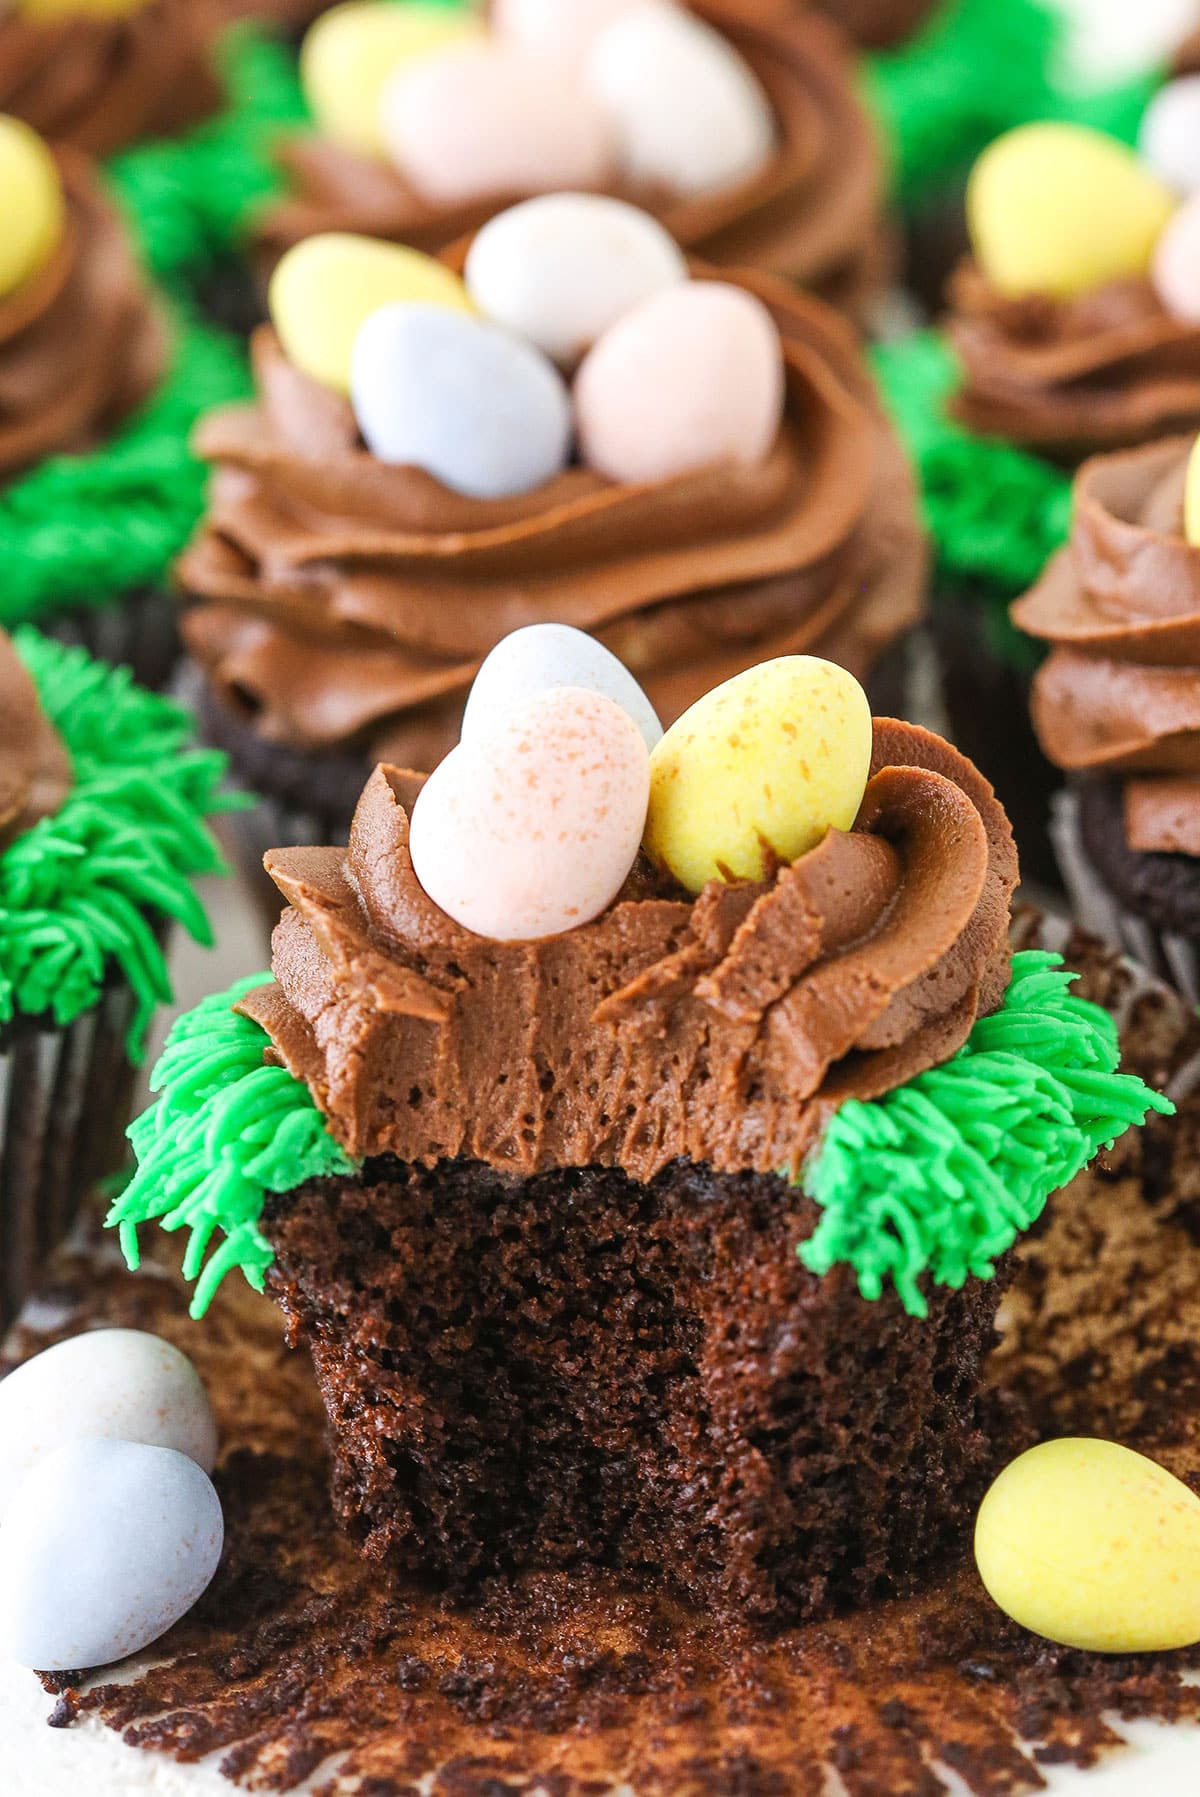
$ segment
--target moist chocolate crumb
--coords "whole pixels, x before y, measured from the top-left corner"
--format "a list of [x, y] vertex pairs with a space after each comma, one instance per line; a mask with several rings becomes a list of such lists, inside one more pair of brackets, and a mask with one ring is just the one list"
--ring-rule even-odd
[[[117, 1267], [110, 1241], [58, 1261], [51, 1287], [62, 1318], [54, 1332], [19, 1331], [14, 1359], [92, 1324], [154, 1328], [193, 1354], [213, 1393], [226, 1446], [217, 1478], [227, 1515], [227, 1550], [215, 1586], [163, 1644], [169, 1659], [125, 1686], [108, 1682], [76, 1695], [65, 1676], [45, 1680], [75, 1714], [97, 1718], [137, 1746], [190, 1761], [215, 1752], [234, 1782], [286, 1792], [336, 1756], [321, 1797], [417, 1797], [493, 1797], [542, 1789], [554, 1797], [597, 1797], [624, 1781], [643, 1797], [821, 1797], [834, 1761], [849, 1797], [943, 1797], [947, 1768], [977, 1797], [1010, 1797], [1045, 1787], [1039, 1763], [1093, 1764], [1118, 1741], [1108, 1718], [1200, 1719], [1200, 1694], [1181, 1675], [1200, 1671], [1200, 1651], [1103, 1659], [1039, 1641], [1002, 1618], [981, 1590], [964, 1540], [914, 1594], [762, 1639], [600, 1568], [486, 1580], [468, 1602], [365, 1560], [329, 1514], [322, 1408], [306, 1356], [286, 1354], [277, 1310], [231, 1282], [202, 1329], [186, 1322], [184, 1289], [160, 1261], [136, 1278]], [[1002, 1305], [1003, 1340], [991, 1361], [991, 1447], [1002, 1461], [1041, 1435], [1081, 1431], [1125, 1440], [1188, 1478], [1200, 1471], [1200, 1256], [1195, 1231], [1200, 1140], [1200, 1098], [1185, 1094], [1178, 1123], [1122, 1141], [1106, 1171], [1087, 1174], [1053, 1202], [1046, 1224], [1023, 1247], [1019, 1274]], [[1200, 1027], [1184, 1002], [1159, 993], [1136, 998], [1121, 962], [1094, 944], [1074, 944], [1087, 993], [1125, 1014], [1130, 1065], [1161, 1082], [1200, 1053]]]

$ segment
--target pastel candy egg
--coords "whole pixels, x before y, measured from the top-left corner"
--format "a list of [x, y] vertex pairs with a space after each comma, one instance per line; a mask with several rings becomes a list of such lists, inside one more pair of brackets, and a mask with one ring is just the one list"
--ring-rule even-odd
[[583, 460], [616, 482], [663, 481], [724, 460], [750, 464], [764, 460], [777, 440], [785, 401], [784, 359], [779, 332], [768, 309], [752, 294], [720, 282], [692, 282], [660, 292], [626, 314], [595, 345], [579, 369], [574, 390], [576, 425]]
[[433, 773], [417, 798], [411, 821], [410, 844], [414, 870], [427, 895], [456, 922], [479, 935], [505, 940], [528, 940], [561, 933], [596, 918], [615, 899], [637, 856], [646, 813], [649, 773], [646, 743], [629, 713], [604, 694], [562, 687], [540, 694], [510, 711], [485, 739], [460, 743]]
[[62, 1445], [82, 1437], [125, 1440], [178, 1450], [211, 1473], [217, 1453], [217, 1429], [205, 1388], [192, 1363], [173, 1345], [151, 1334], [135, 1330], [113, 1329], [87, 1332], [56, 1345], [20, 1366], [0, 1383], [0, 1519], [19, 1484], [33, 1468]]
[[644, 845], [649, 856], [695, 894], [711, 880], [729, 877], [763, 878], [771, 856], [789, 863], [821, 843], [830, 828], [849, 830], [859, 810], [869, 774], [873, 732], [869, 705], [860, 684], [844, 669], [817, 658], [796, 655], [763, 663], [720, 685], [692, 706], [667, 732], [651, 756], [651, 789]]
[[1147, 167], [1178, 194], [1187, 195], [1200, 188], [1200, 75], [1193, 75], [1166, 84], [1151, 101], [1144, 115], [1139, 135], [1139, 151]]
[[381, 133], [390, 158], [416, 192], [432, 205], [464, 205], [495, 196], [515, 196], [569, 188], [588, 189], [603, 187], [613, 171], [614, 153], [609, 124], [599, 103], [553, 62], [496, 41], [463, 45], [420, 60], [389, 79], [380, 102]]
[[397, 306], [381, 308], [366, 321], [355, 340], [351, 374], [352, 401], [367, 446], [383, 462], [420, 467], [453, 490], [473, 498], [494, 499], [519, 494], [540, 486], [565, 468], [572, 440], [570, 398], [559, 371], [536, 348], [497, 326], [434, 306]]
[[1198, 22], [1196, 0], [1095, 0], [1055, 0], [1056, 24], [1064, 28], [1059, 54], [1064, 82], [1077, 88], [1094, 89], [1115, 86], [1152, 72], [1157, 76]]
[[39, 135], [21, 120], [0, 114], [0, 192], [3, 196], [3, 229], [0, 233], [0, 298], [16, 290], [48, 263], [63, 236], [65, 205], [60, 175], [53, 157]]
[[388, 303], [406, 301], [468, 314], [473, 308], [465, 287], [457, 276], [434, 259], [404, 247], [352, 234], [331, 233], [310, 237], [291, 248], [278, 263], [269, 285], [270, 315], [288, 358], [302, 371], [338, 391], [349, 392], [352, 348], [364, 319]]
[[1155, 290], [1165, 309], [1178, 319], [1192, 324], [1200, 323], [1200, 192], [1185, 201], [1176, 212], [1163, 232], [1155, 249], [1151, 274]]
[[727, 187], [752, 176], [769, 161], [776, 143], [776, 127], [771, 105], [755, 74], [726, 39], [711, 27], [664, 0], [642, 0], [597, 37], [584, 65], [584, 82], [613, 120], [624, 170], [633, 182], [688, 197]]
[[1200, 547], [1200, 438], [1198, 438], [1189, 457], [1185, 487], [1185, 533], [1189, 543]]
[[375, 156], [384, 154], [379, 118], [383, 90], [391, 76], [407, 63], [449, 44], [483, 36], [482, 23], [465, 13], [413, 0], [404, 5], [384, 4], [377, 0], [350, 0], [321, 16], [305, 36], [299, 63], [302, 85], [319, 132], [360, 153]]
[[1093, 129], [1069, 123], [1043, 123], [1021, 126], [995, 141], [978, 160], [969, 179], [967, 198], [968, 224], [977, 261], [989, 281], [1008, 295], [1041, 293], [1060, 298], [1076, 297], [1115, 279], [1138, 276], [1148, 271], [1156, 243], [1176, 206], [1173, 194], [1125, 145]]
[[1022, 1627], [1063, 1645], [1103, 1653], [1151, 1652], [1188, 1646], [1200, 1641], [1200, 1499], [1160, 1465], [1118, 1444], [1083, 1437], [1047, 1442], [1020, 1456], [1000, 1474], [985, 1498], [976, 1523], [975, 1553], [982, 1582], [997, 1605]]
[[156, 1641], [197, 1602], [217, 1571], [224, 1541], [221, 1506], [210, 1479], [190, 1458], [171, 1449], [118, 1441], [82, 1440], [63, 1447], [42, 1461], [18, 1488], [0, 1525], [0, 1656], [42, 1671], [80, 1670], [112, 1664]]
[[556, 687], [572, 687], [602, 694], [625, 710], [640, 730], [649, 752], [663, 736], [663, 728], [645, 692], [619, 659], [587, 633], [556, 622], [526, 626], [501, 639], [484, 661], [468, 695], [461, 728], [462, 742], [484, 742], [513, 709]]
[[687, 261], [669, 234], [648, 214], [624, 202], [605, 196], [567, 193], [539, 196], [498, 215], [479, 232], [466, 259], [465, 278], [468, 290], [481, 313], [529, 339], [560, 364], [572, 367], [608, 327], [648, 296], [687, 281]]
[[640, 0], [492, 0], [491, 23], [497, 34], [525, 48], [554, 58], [570, 67], [578, 68], [599, 33], [623, 14], [640, 4]]

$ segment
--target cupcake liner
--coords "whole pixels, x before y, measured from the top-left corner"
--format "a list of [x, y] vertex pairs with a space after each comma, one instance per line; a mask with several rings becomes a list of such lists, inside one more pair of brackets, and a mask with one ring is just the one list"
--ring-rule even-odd
[[42, 622], [42, 633], [68, 645], [84, 648], [94, 658], [115, 665], [127, 665], [140, 685], [160, 693], [170, 685], [181, 655], [177, 602], [171, 595], [157, 588], [135, 592], [118, 604], [74, 609]]
[[1056, 795], [1052, 810], [1051, 833], [1061, 875], [1074, 914], [1084, 928], [1116, 945], [1152, 975], [1174, 986], [1194, 1003], [1200, 1003], [1200, 948], [1195, 941], [1178, 933], [1160, 929], [1122, 905], [1104, 883], [1087, 854], [1083, 841], [1079, 796], [1068, 789]]
[[31, 1288], [38, 1267], [52, 1248], [66, 1237], [95, 1183], [119, 1169], [126, 1155], [124, 1131], [133, 1111], [134, 1075], [125, 1044], [136, 1006], [131, 988], [115, 981], [107, 988], [98, 1004], [65, 1029], [47, 1018], [16, 1018], [0, 1031], [0, 1330], [7, 1325]]

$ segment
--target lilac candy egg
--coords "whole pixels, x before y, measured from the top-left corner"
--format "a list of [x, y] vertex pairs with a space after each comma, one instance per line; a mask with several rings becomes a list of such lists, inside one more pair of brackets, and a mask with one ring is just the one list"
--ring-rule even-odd
[[463, 742], [485, 740], [516, 706], [557, 687], [577, 687], [604, 694], [632, 716], [651, 752], [663, 736], [663, 727], [644, 690], [624, 664], [595, 638], [571, 626], [550, 622], [524, 626], [502, 638], [484, 659], [469, 694], [460, 730]]
[[649, 757], [644, 737], [628, 713], [610, 697], [580, 688], [558, 687], [515, 707], [485, 739], [461, 743], [438, 767], [422, 789], [413, 810], [409, 842], [414, 870], [427, 895], [456, 922], [479, 935], [505, 941], [528, 940], [562, 933], [596, 918], [615, 898], [638, 856], [649, 796]]
[[1191, 324], [1200, 323], [1200, 193], [1182, 204], [1167, 224], [1156, 246], [1151, 271], [1153, 285], [1164, 307], [1176, 318]]
[[438, 305], [402, 303], [382, 307], [367, 319], [355, 338], [351, 359], [351, 396], [359, 427], [371, 452], [384, 462], [421, 468], [454, 491], [478, 499], [497, 499], [530, 491], [557, 475], [568, 462], [572, 430], [570, 397], [560, 373], [538, 349], [500, 327]]
[[784, 359], [778, 327], [761, 300], [724, 282], [694, 282], [661, 292], [632, 310], [602, 337], [580, 367], [574, 390], [576, 427], [583, 460], [616, 482], [637, 483], [667, 480], [722, 461], [761, 463], [777, 440], [785, 399]]
[[387, 83], [381, 103], [380, 131], [389, 156], [414, 189], [430, 203], [445, 206], [470, 203], [492, 196], [514, 196], [571, 188], [586, 190], [604, 187], [614, 171], [615, 155], [611, 131], [603, 106], [554, 61], [493, 40], [463, 43], [405, 66]]

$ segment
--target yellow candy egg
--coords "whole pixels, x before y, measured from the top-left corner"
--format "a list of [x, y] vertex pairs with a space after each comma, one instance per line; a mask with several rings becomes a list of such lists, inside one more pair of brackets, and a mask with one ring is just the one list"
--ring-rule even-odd
[[722, 684], [693, 705], [662, 738], [651, 756], [651, 790], [644, 845], [650, 857], [696, 894], [712, 879], [726, 877], [763, 878], [772, 856], [789, 863], [817, 845], [831, 827], [848, 830], [859, 811], [869, 773], [872, 748], [872, 719], [864, 690], [846, 670], [818, 658], [797, 655], [763, 663]]
[[1164, 1468], [1130, 1449], [1102, 1440], [1072, 1438], [1048, 1442], [1021, 1455], [995, 1480], [980, 1509], [975, 1536], [976, 1561], [984, 1584], [996, 1604], [1020, 1625], [1052, 1641], [1089, 1651], [1119, 1653], [1168, 1650], [1200, 1642], [1200, 1499]]
[[350, 0], [324, 14], [307, 33], [301, 53], [300, 70], [303, 88], [320, 132], [360, 154], [383, 157], [384, 145], [380, 130], [381, 94], [393, 74], [406, 63], [451, 44], [483, 35], [483, 25], [469, 15], [431, 4], [385, 4], [370, 0]]
[[1176, 206], [1176, 197], [1123, 144], [1092, 128], [1066, 123], [1040, 123], [1018, 127], [995, 141], [976, 162], [967, 189], [967, 216], [975, 256], [985, 275], [1001, 291], [1012, 296], [1035, 293], [1070, 299], [1112, 280], [1147, 272], [1156, 243]]
[[269, 289], [269, 312], [286, 354], [295, 366], [315, 379], [339, 391], [349, 392], [351, 355], [356, 335], [368, 315], [393, 302], [425, 303], [472, 314], [475, 310], [462, 280], [436, 260], [408, 248], [352, 234], [328, 233], [305, 239], [287, 252], [274, 270]]
[[1186, 476], [1184, 508], [1185, 512], [1185, 533], [1189, 544], [1200, 546], [1200, 438], [1197, 439], [1190, 454]]
[[40, 137], [25, 122], [0, 114], [0, 192], [4, 197], [4, 224], [0, 234], [0, 297], [10, 294], [47, 264], [62, 238], [66, 210], [58, 165]]

